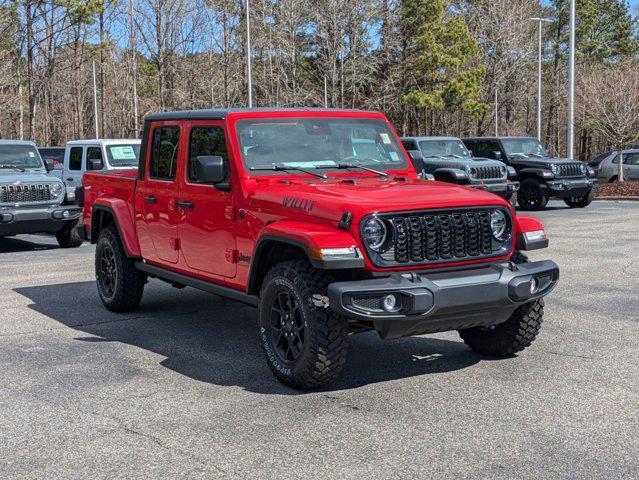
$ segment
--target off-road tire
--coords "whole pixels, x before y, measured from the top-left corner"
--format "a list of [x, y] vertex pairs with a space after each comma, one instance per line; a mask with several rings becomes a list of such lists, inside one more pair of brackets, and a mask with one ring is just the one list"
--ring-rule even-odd
[[[98, 238], [96, 247], [95, 262], [96, 283], [100, 297], [104, 305], [108, 310], [116, 312], [126, 312], [136, 309], [140, 303], [146, 281], [146, 275], [135, 268], [135, 261], [128, 257], [116, 227], [108, 226], [101, 231]], [[112, 257], [112, 265], [115, 278], [109, 289], [106, 283], [103, 268], [103, 262], [106, 256]]]
[[589, 205], [593, 201], [595, 194], [595, 189], [593, 188], [588, 191], [587, 193], [580, 197], [575, 197], [565, 198], [564, 201], [569, 208], [583, 208]]
[[75, 248], [80, 246], [83, 242], [82, 238], [78, 234], [76, 230], [77, 221], [69, 221], [64, 224], [62, 229], [55, 233], [56, 239], [58, 243], [61, 248]]
[[[542, 298], [525, 304], [518, 307], [506, 322], [490, 327], [475, 327], [467, 329], [459, 330], [460, 337], [471, 349], [477, 353], [490, 356], [501, 357], [510, 356], [530, 346], [538, 334], [542, 324], [544, 303]], [[518, 264], [528, 262], [528, 258], [523, 253], [516, 251], [511, 258], [512, 262]]]
[[[348, 340], [348, 323], [346, 319], [336, 314], [322, 304], [319, 299], [326, 295], [330, 277], [326, 272], [315, 269], [305, 260], [292, 260], [275, 265], [269, 272], [264, 280], [260, 296], [258, 319], [258, 330], [261, 345], [268, 364], [276, 378], [282, 383], [295, 389], [312, 389], [321, 387], [335, 380], [341, 372], [346, 361]], [[275, 311], [278, 293], [285, 293], [298, 303], [304, 327], [303, 343], [298, 357], [288, 361], [281, 356], [271, 333], [273, 315], [279, 315]], [[316, 306], [317, 301], [322, 306]]]
[[519, 205], [522, 210], [529, 211], [541, 210], [545, 208], [549, 199], [549, 194], [539, 181], [535, 179], [530, 178], [522, 181], [518, 191], [517, 200]]

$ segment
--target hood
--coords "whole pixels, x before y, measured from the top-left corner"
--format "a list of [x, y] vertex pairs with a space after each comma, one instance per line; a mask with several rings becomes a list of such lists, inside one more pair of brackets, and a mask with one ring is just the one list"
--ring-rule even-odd
[[559, 158], [547, 157], [543, 158], [529, 157], [524, 158], [522, 157], [510, 157], [509, 162], [512, 164], [523, 164], [533, 166], [546, 167], [552, 164], [560, 165], [575, 164], [582, 164], [579, 161], [566, 158]]
[[0, 169], [0, 184], [28, 183], [62, 183], [60, 179], [37, 170], [30, 170], [23, 172], [16, 170], [4, 169]]
[[266, 185], [261, 183], [252, 193], [250, 200], [255, 208], [279, 211], [286, 210], [296, 213], [338, 221], [346, 211], [350, 211], [356, 219], [371, 213], [410, 211], [444, 208], [471, 207], [509, 204], [502, 199], [493, 194], [468, 187], [458, 186], [453, 184], [419, 179], [396, 179], [358, 178], [351, 180], [331, 179], [324, 181], [297, 179], [288, 181], [272, 180]]

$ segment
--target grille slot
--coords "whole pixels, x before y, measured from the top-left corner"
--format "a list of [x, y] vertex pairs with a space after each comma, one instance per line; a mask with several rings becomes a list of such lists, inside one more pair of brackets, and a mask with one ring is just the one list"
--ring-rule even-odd
[[478, 167], [472, 167], [471, 174], [472, 177], [479, 180], [494, 180], [501, 179], [505, 178], [505, 174], [501, 172], [501, 167], [497, 166], [482, 166]]
[[570, 177], [583, 176], [581, 169], [581, 164], [570, 164], [566, 165], [559, 165], [559, 176], [564, 177]]
[[17, 185], [0, 185], [0, 203], [25, 203], [49, 201], [52, 199], [51, 188], [51, 184], [21, 184]]
[[421, 264], [469, 260], [507, 254], [513, 241], [509, 237], [504, 243], [493, 240], [490, 225], [490, 217], [492, 209], [472, 209], [466, 210], [439, 213], [431, 212], [412, 214], [394, 214], [384, 215], [392, 235], [392, 242], [382, 254], [371, 252], [374, 263], [393, 264]]

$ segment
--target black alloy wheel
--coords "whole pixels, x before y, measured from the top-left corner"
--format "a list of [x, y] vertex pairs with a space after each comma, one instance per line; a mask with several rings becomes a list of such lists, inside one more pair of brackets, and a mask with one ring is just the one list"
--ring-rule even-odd
[[517, 193], [517, 200], [520, 207], [524, 210], [539, 210], [544, 208], [548, 201], [548, 194], [544, 190], [541, 184], [537, 180], [531, 179], [527, 179], [522, 182], [519, 190]]
[[117, 279], [117, 271], [115, 254], [110, 245], [105, 245], [102, 249], [100, 257], [100, 267], [98, 271], [98, 280], [101, 284], [104, 294], [108, 297], [113, 297], [115, 291]]
[[286, 287], [282, 287], [275, 297], [271, 310], [270, 319], [270, 341], [273, 348], [276, 353], [281, 360], [286, 363], [293, 363], [298, 359], [302, 352], [304, 345], [305, 324], [304, 322], [303, 313], [297, 300]]

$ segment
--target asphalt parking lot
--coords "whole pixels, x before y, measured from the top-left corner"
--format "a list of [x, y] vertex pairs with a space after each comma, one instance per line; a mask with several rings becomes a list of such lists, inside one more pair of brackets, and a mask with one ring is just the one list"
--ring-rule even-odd
[[280, 385], [271, 375], [261, 353], [255, 331], [256, 315], [253, 309], [191, 289], [177, 290], [155, 280], [148, 285], [140, 310], [128, 315], [111, 314], [101, 306], [94, 283], [92, 245], [72, 250], [58, 250], [54, 239], [41, 236], [23, 236], [0, 241], [0, 478], [354, 478], [639, 478], [639, 202], [595, 202], [584, 210], [569, 210], [559, 203], [536, 215], [544, 221], [552, 242], [549, 249], [531, 254], [532, 259], [552, 258], [559, 264], [563, 274], [558, 289], [547, 299], [545, 324], [535, 344], [516, 357], [496, 361], [474, 354], [453, 333], [382, 342], [372, 333], [352, 337], [347, 367], [340, 382], [323, 392], [298, 393]]

